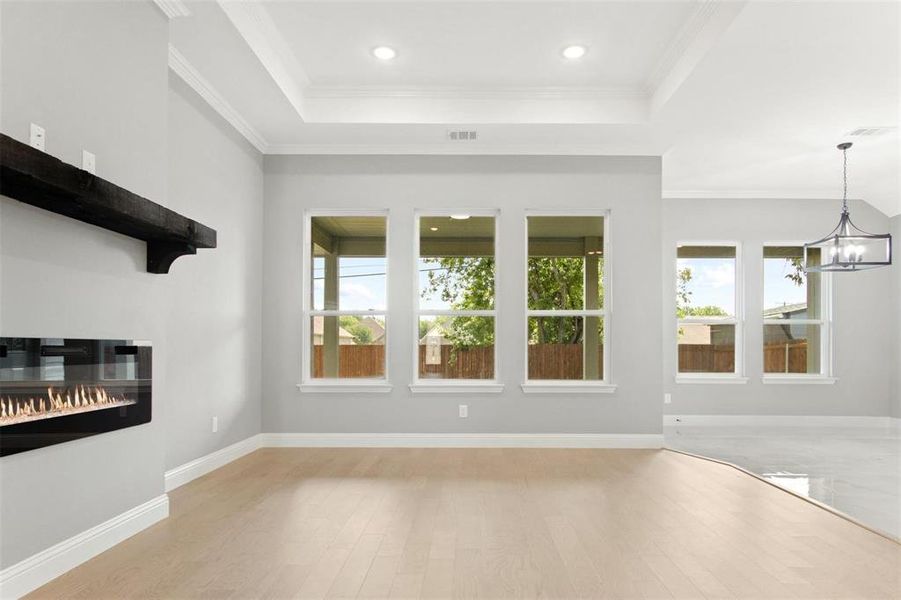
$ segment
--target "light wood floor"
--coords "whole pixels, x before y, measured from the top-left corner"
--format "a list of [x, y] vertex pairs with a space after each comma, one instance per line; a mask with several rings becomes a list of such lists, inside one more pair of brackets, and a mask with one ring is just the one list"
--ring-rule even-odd
[[899, 545], [729, 467], [670, 452], [645, 450], [447, 449], [263, 449], [171, 493], [172, 516], [36, 591], [28, 598], [163, 598], [512, 598], [901, 598], [901, 549]]

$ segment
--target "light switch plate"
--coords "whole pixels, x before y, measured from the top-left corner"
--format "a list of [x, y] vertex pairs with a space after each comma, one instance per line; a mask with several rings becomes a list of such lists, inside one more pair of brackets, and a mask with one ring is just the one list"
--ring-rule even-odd
[[468, 405], [459, 405], [459, 417], [462, 418], [468, 418]]

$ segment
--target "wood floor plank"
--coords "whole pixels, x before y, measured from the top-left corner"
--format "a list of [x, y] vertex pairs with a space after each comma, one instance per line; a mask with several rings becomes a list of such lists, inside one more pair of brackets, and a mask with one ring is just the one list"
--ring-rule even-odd
[[458, 449], [310, 449], [262, 449], [170, 493], [171, 516], [28, 595], [28, 599], [145, 600], [336, 598], [745, 598], [757, 600], [768, 598], [901, 598], [901, 546], [729, 467], [668, 451], [636, 450]]

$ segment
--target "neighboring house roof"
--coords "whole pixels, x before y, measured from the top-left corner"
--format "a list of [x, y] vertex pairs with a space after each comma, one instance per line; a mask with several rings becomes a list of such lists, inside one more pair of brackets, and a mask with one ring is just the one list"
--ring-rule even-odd
[[792, 318], [789, 316], [799, 313], [806, 312], [807, 308], [807, 303], [798, 303], [794, 304], [788, 304], [776, 307], [765, 309], [763, 313], [764, 318]]
[[[324, 317], [318, 316], [313, 317], [313, 336], [322, 336], [324, 332]], [[353, 335], [348, 332], [339, 326], [338, 335], [340, 340], [353, 340]]]
[[429, 337], [438, 337], [440, 345], [451, 345], [451, 342], [446, 337], [447, 331], [443, 323], [435, 323], [418, 342], [421, 344], [426, 344]]
[[685, 345], [709, 345], [711, 342], [711, 325], [684, 323], [679, 326], [679, 331], [678, 343]]
[[360, 320], [359, 324], [369, 330], [372, 335], [372, 342], [376, 343], [382, 340], [385, 335], [385, 327], [375, 319], [371, 317], [367, 317]]

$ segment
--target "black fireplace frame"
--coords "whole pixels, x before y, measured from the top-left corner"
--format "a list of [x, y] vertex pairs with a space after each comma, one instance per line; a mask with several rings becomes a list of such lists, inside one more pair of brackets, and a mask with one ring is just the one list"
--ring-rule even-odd
[[[134, 354], [140, 370], [136, 379], [127, 381], [117, 380], [106, 381], [100, 380], [93, 383], [113, 387], [127, 387], [137, 403], [121, 406], [117, 406], [0, 426], [0, 456], [7, 456], [151, 422], [152, 417], [152, 347], [148, 342], [139, 344], [122, 344], [115, 347], [116, 354]], [[53, 386], [77, 384], [81, 382], [69, 382], [33, 380], [25, 382], [0, 381], [0, 398], [26, 385], [38, 391]], [[94, 342], [100, 340], [84, 340], [66, 339], [63, 346], [53, 346], [50, 351], [58, 354], [46, 354], [46, 347], [42, 347], [43, 355], [65, 356], [78, 351], [79, 342]], [[0, 357], [4, 357], [7, 351], [3, 342], [10, 338], [2, 337], [0, 341]]]

